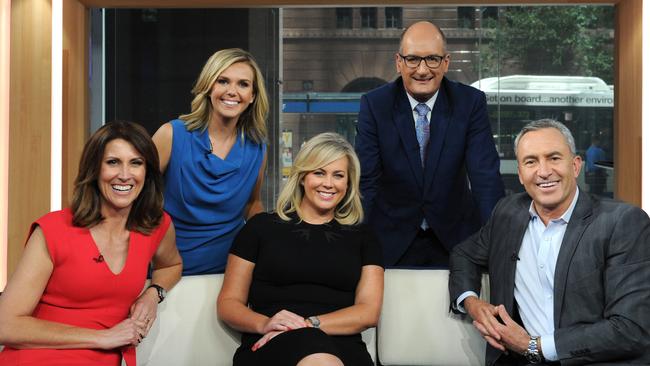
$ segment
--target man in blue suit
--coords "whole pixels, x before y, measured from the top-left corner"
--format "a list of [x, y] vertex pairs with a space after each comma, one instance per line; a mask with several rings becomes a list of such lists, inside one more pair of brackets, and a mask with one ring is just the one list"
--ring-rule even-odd
[[488, 119], [485, 95], [480, 90], [445, 79], [450, 60], [444, 35], [437, 26], [429, 22], [418, 22], [406, 29], [402, 36], [399, 52], [395, 56], [396, 67], [401, 76], [396, 80], [366, 94], [361, 99], [355, 147], [361, 163], [361, 190], [367, 221], [374, 230], [382, 243], [386, 266], [447, 266], [451, 248], [479, 229], [488, 218], [495, 204], [505, 194], [499, 172], [499, 160]]

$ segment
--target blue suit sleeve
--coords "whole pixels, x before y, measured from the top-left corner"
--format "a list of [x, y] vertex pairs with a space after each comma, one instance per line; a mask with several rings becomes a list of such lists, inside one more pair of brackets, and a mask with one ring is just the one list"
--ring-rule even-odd
[[479, 92], [480, 94], [474, 99], [466, 141], [465, 160], [473, 198], [480, 212], [482, 224], [486, 223], [495, 205], [504, 195], [504, 188], [500, 173], [500, 160], [497, 152], [488, 117], [486, 100], [484, 92]]
[[370, 104], [366, 95], [363, 95], [360, 101], [360, 110], [358, 115], [357, 132], [355, 143], [355, 150], [359, 158], [361, 167], [360, 188], [362, 199], [362, 203], [366, 220], [370, 216], [374, 203], [375, 197], [377, 193], [379, 180], [381, 175], [382, 166], [380, 150], [377, 131], [378, 128], [376, 119], [370, 108]]

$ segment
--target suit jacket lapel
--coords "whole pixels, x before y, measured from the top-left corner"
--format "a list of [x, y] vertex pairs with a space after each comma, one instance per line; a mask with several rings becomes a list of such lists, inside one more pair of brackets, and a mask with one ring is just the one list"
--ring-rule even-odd
[[508, 275], [504, 282], [505, 286], [505, 295], [504, 304], [509, 314], [513, 314], [514, 306], [514, 292], [516, 271], [516, 267], [519, 262], [518, 256], [530, 219], [529, 209], [531, 200], [528, 195], [522, 195], [522, 199], [517, 201], [518, 204], [517, 209], [512, 212], [514, 216], [512, 220], [512, 226], [508, 225], [507, 231], [511, 233], [505, 236], [507, 239], [504, 246], [506, 250], [504, 254], [506, 257], [503, 264], [507, 269], [504, 273]]
[[556, 265], [554, 279], [554, 319], [555, 329], [559, 328], [562, 304], [565, 293], [566, 287], [568, 269], [574, 255], [577, 247], [585, 230], [592, 220], [592, 211], [593, 207], [591, 199], [586, 192], [580, 192], [574, 211], [570, 219], [564, 236], [562, 242]]
[[404, 89], [401, 78], [399, 78], [394, 82], [397, 83], [395, 103], [393, 110], [393, 119], [405, 150], [406, 155], [414, 175], [419, 188], [421, 189], [423, 185], [423, 175], [421, 161], [419, 153], [419, 144], [417, 140], [412, 110]]
[[425, 187], [428, 187], [432, 184], [444, 144], [446, 132], [451, 119], [449, 112], [449, 102], [447, 94], [444, 87], [445, 81], [443, 80], [431, 114], [430, 129], [430, 137], [426, 153], [425, 176]]

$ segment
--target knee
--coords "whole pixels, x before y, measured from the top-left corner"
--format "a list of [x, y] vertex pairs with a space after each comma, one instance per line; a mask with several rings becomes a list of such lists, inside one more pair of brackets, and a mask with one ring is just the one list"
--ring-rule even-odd
[[343, 362], [337, 357], [331, 354], [327, 353], [316, 353], [305, 357], [298, 362], [297, 366], [344, 366]]

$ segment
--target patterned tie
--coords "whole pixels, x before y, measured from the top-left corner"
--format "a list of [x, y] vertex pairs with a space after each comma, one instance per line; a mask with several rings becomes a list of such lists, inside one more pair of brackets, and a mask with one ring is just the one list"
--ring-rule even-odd
[[415, 108], [415, 110], [418, 115], [416, 122], [416, 132], [418, 143], [419, 143], [421, 160], [423, 167], [425, 162], [425, 158], [426, 148], [428, 144], [430, 133], [430, 124], [427, 118], [427, 113], [429, 112], [429, 108], [426, 104], [420, 103]]

